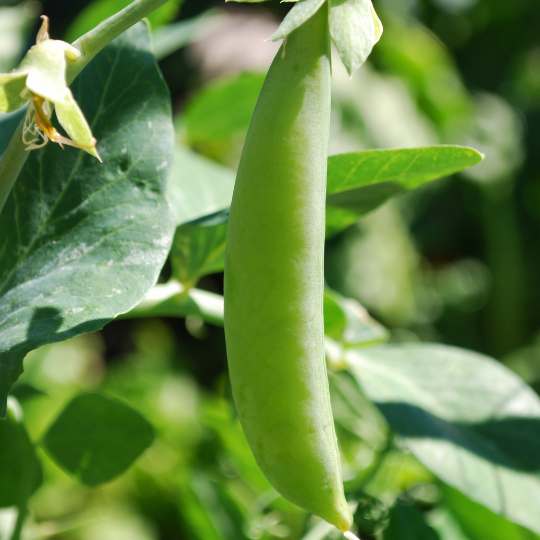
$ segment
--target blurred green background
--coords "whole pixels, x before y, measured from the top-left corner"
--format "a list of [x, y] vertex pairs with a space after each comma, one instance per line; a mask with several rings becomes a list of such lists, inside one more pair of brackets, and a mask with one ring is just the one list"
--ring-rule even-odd
[[[447, 343], [494, 356], [540, 391], [540, 129], [540, 4], [533, 0], [375, 0], [375, 6], [386, 29], [369, 62], [350, 80], [336, 55], [334, 63], [334, 94], [330, 148], [332, 154], [367, 149], [453, 144], [471, 145], [486, 154], [485, 162], [462, 174], [441, 180], [392, 201], [326, 243], [326, 278], [329, 286], [346, 297], [356, 299], [391, 331], [391, 341]], [[257, 467], [242, 434], [230, 399], [223, 330], [192, 317], [112, 321], [101, 332], [37, 350], [26, 359], [24, 381], [47, 394], [23, 403], [30, 436], [36, 441], [66, 402], [79, 391], [98, 390], [125, 400], [147, 417], [158, 432], [154, 444], [125, 476], [100, 488], [80, 487], [42, 453], [46, 482], [33, 498], [26, 538], [164, 540], [321, 539], [332, 533], [326, 526], [277, 496]], [[223, 182], [231, 182], [260, 85], [276, 50], [275, 44], [264, 42], [290, 8], [290, 3], [228, 4], [207, 0], [172, 1], [151, 18], [160, 66], [171, 92], [179, 145], [222, 165]], [[344, 459], [344, 479], [356, 490], [360, 485], [365, 506], [364, 532], [387, 539], [440, 538], [444, 540], [538, 538], [482, 509], [440, 483], [409, 454], [395, 446], [386, 447], [387, 426], [370, 404], [359, 402], [353, 421], [345, 398], [348, 378], [335, 377], [334, 408]], [[45, 0], [0, 2], [0, 71], [11, 70], [34, 39], [40, 13], [50, 16], [52, 38], [73, 40], [128, 1]], [[193, 281], [200, 289], [222, 294], [223, 280], [219, 262]], [[181, 276], [181, 267], [174, 259], [163, 269], [163, 280]], [[6, 127], [0, 137], [10, 137]]]

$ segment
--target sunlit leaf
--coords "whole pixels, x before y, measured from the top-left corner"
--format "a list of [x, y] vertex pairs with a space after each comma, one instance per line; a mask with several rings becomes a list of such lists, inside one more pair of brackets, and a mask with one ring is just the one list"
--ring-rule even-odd
[[391, 150], [372, 150], [338, 155], [329, 157], [328, 165], [327, 228], [327, 237], [346, 228], [393, 197], [419, 187], [434, 180], [456, 173], [481, 162], [484, 157], [474, 149], [455, 146], [434, 146], [432, 147]]
[[367, 59], [376, 43], [382, 35], [382, 25], [373, 8], [371, 0], [330, 0], [330, 11], [329, 18], [331, 35], [342, 60], [350, 75], [354, 73]]
[[535, 511], [540, 495], [540, 456], [537, 450], [540, 446], [540, 399], [523, 381], [496, 361], [473, 352], [441, 345], [408, 344], [400, 346], [384, 346], [379, 348], [350, 350], [346, 353], [350, 369], [367, 397], [377, 406], [396, 434], [421, 463], [447, 483], [495, 513], [536, 532], [540, 532], [540, 515]]

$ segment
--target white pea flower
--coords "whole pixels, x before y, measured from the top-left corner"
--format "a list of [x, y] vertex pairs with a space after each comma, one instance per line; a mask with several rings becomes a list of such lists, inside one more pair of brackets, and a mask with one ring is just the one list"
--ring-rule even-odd
[[[37, 36], [36, 45], [30, 48], [18, 67], [8, 73], [0, 73], [0, 112], [11, 112], [21, 108], [28, 100], [30, 103], [24, 121], [23, 142], [29, 151], [46, 145], [49, 140], [62, 146], [67, 145], [82, 149], [102, 161], [95, 148], [97, 140], [93, 137], [90, 127], [66, 83], [66, 74], [67, 60], [77, 60], [81, 55], [80, 51], [64, 41], [50, 39], [48, 31], [49, 22], [47, 16], [42, 16], [43, 22]], [[61, 135], [50, 122], [53, 106], [58, 120], [70, 138]]]

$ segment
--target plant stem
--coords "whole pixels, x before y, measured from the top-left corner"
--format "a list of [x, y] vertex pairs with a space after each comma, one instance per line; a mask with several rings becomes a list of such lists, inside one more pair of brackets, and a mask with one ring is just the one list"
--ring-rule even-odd
[[3, 155], [0, 160], [0, 212], [1, 212], [17, 178], [23, 167], [29, 154], [26, 150], [26, 146], [22, 143], [22, 138], [24, 121], [24, 117], [20, 123]]
[[[125, 31], [169, 0], [135, 0], [125, 8], [101, 23], [96, 27], [75, 41], [72, 45], [82, 52], [81, 58], [75, 61], [68, 61], [66, 77], [69, 86], [80, 73], [97, 54], [108, 44]], [[0, 160], [0, 214], [8, 197], [29, 155], [22, 141], [23, 119]]]
[[72, 82], [84, 68], [104, 47], [125, 31], [155, 10], [165, 4], [169, 0], [135, 0], [125, 8], [104, 21], [75, 41], [72, 45], [82, 52], [81, 58], [75, 61], [68, 62], [67, 77], [68, 86]]
[[149, 317], [179, 317], [183, 318], [189, 315], [196, 315], [206, 322], [223, 328], [223, 296], [194, 288], [186, 290], [184, 286], [178, 282], [173, 280], [166, 284], [155, 286], [141, 303], [129, 312], [120, 316], [121, 319], [127, 319]]
[[27, 511], [26, 502], [18, 508], [19, 512], [18, 512], [16, 524], [10, 539], [8, 540], [20, 540], [21, 534]]

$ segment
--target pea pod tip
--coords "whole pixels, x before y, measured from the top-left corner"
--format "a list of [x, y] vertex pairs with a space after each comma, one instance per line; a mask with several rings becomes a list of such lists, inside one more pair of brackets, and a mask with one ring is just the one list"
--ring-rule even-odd
[[344, 537], [348, 540], [360, 540], [358, 537], [351, 532], [349, 531], [347, 531], [343, 533]]

